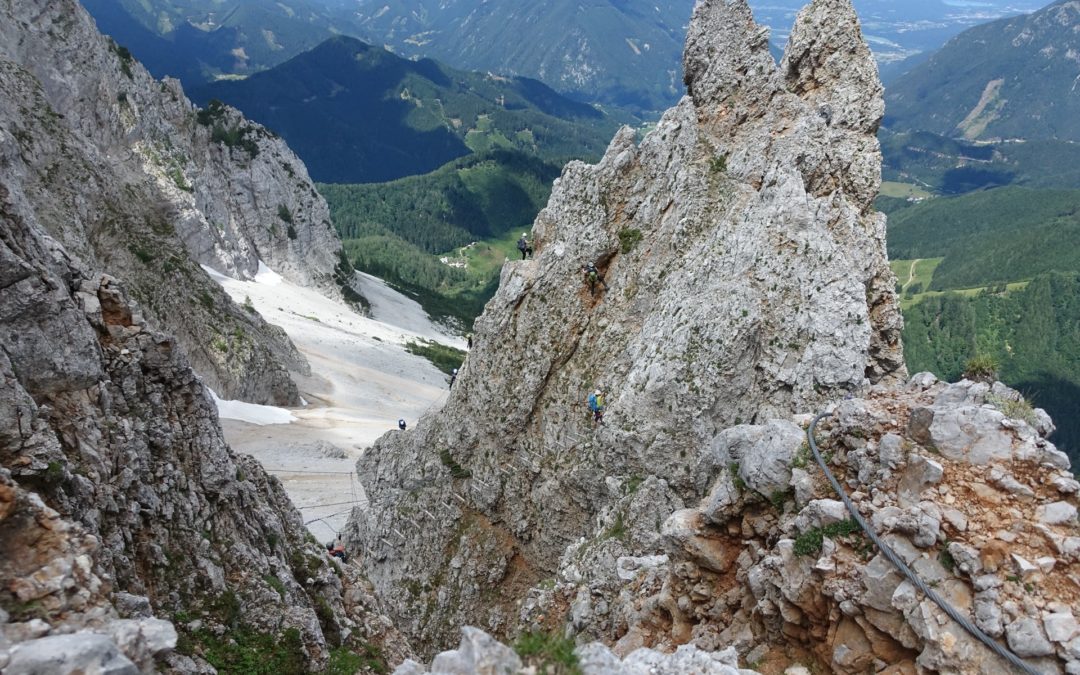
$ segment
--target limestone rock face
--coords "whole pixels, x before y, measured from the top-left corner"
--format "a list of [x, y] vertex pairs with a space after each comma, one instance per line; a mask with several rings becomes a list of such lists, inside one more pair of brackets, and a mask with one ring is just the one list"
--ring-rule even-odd
[[[626, 565], [609, 560], [614, 546], [601, 526], [562, 561], [552, 581], [533, 590], [521, 607], [520, 624], [533, 630], [551, 623], [568, 606], [578, 641], [601, 639], [622, 655], [645, 643], [664, 652], [688, 643], [706, 651], [732, 646], [746, 663], [778, 659], [776, 652], [805, 647], [804, 664], [814, 661], [827, 672], [857, 673], [875, 670], [975, 673], [1006, 672], [1007, 665], [925, 598], [872, 544], [833, 492], [808, 449], [797, 452], [787, 493], [767, 496], [720, 473], [706, 498], [673, 512], [664, 524], [663, 559], [623, 575]], [[1071, 645], [1080, 631], [1073, 611], [1080, 599], [1080, 548], [1069, 548], [1076, 538], [1075, 495], [1060, 488], [1069, 471], [1058, 467], [1058, 451], [1043, 438], [1039, 454], [1011, 454], [1007, 451], [1036, 432], [1028, 421], [1007, 417], [1024, 406], [985, 403], [982, 409], [1002, 414], [1000, 451], [990, 447], [990, 466], [972, 455], [944, 456], [911, 435], [912, 421], [928, 405], [944, 415], [969, 407], [974, 383], [943, 384], [920, 378], [903, 387], [873, 387], [864, 398], [847, 399], [832, 407], [833, 416], [819, 424], [816, 436], [823, 455], [866, 522], [919, 577], [975, 625], [1008, 646], [1040, 672], [1070, 672], [1080, 667]], [[617, 547], [642, 559], [660, 549], [624, 536]], [[801, 480], [796, 471], [812, 474], [805, 504], [795, 497]], [[1023, 403], [1018, 393], [996, 383], [1003, 400]], [[775, 420], [752, 428], [764, 436]], [[1048, 512], [1072, 516], [1046, 519]], [[737, 426], [744, 438], [751, 431]]]
[[333, 290], [341, 245], [331, 227], [325, 202], [318, 196], [302, 164], [281, 140], [224, 106], [196, 112], [176, 81], [157, 82], [125, 51], [98, 33], [92, 19], [75, 0], [3, 0], [0, 4], [0, 157], [3, 163], [3, 199], [8, 210], [49, 233], [83, 264], [123, 280], [140, 304], [140, 311], [150, 323], [175, 335], [204, 379], [223, 397], [297, 406], [300, 398], [286, 371], [306, 372], [307, 364], [282, 332], [231, 302], [198, 265], [204, 264], [241, 279], [256, 274], [260, 260], [292, 280]]
[[[685, 645], [669, 654], [642, 647], [621, 659], [601, 643], [591, 643], [578, 646], [574, 650], [580, 672], [584, 675], [680, 675], [686, 673], [701, 675], [755, 675], [756, 671], [738, 668], [738, 655], [731, 649], [716, 653], [702, 651], [692, 645]], [[473, 627], [464, 626], [459, 648], [439, 653], [431, 663], [430, 670], [412, 660], [407, 661], [394, 671], [394, 675], [421, 675], [427, 673], [434, 675], [507, 675], [536, 672], [536, 666], [526, 667], [515, 651], [500, 643], [486, 633]], [[541, 672], [547, 671], [542, 665]]]
[[[474, 345], [445, 407], [410, 431], [385, 435], [357, 466], [372, 507], [350, 525], [353, 545], [364, 548], [370, 576], [405, 629], [430, 652], [455, 640], [458, 625], [472, 623], [501, 634], [511, 628], [524, 587], [554, 574], [565, 550], [601, 526], [608, 534], [599, 549], [579, 550], [583, 556], [626, 557], [625, 542], [656, 541], [670, 512], [702, 497], [739, 457], [728, 456], [719, 437], [730, 426], [790, 419], [844, 393], [903, 374], [900, 315], [885, 254], [885, 220], [871, 208], [880, 180], [880, 154], [875, 134], [883, 109], [875, 67], [847, 0], [816, 0], [799, 15], [781, 65], [769, 55], [767, 36], [742, 0], [698, 2], [687, 40], [685, 66], [688, 93], [638, 145], [631, 129], [619, 131], [599, 164], [570, 163], [532, 230], [539, 249], [534, 260], [507, 263], [498, 291], [476, 324]], [[738, 479], [764, 491], [786, 482], [790, 474], [782, 462], [797, 450], [764, 433], [765, 446], [745, 448], [748, 471]], [[594, 430], [585, 408], [586, 396], [597, 387], [607, 391], [606, 425]], [[579, 268], [594, 261], [605, 281], [590, 291]], [[655, 487], [652, 509], [637, 505], [635, 494], [647, 484]], [[676, 528], [693, 542], [691, 527], [710, 528], [707, 519]]]
[[[10, 207], [7, 191], [0, 193], [0, 449], [0, 669], [4, 672], [150, 672], [163, 665], [182, 671], [205, 670], [203, 644], [221, 635], [261, 635], [273, 645], [280, 641], [295, 666], [322, 667], [335, 646], [385, 645], [386, 659], [401, 661], [409, 647], [394, 631], [355, 566], [335, 570], [278, 483], [251, 457], [235, 455], [224, 442], [213, 402], [175, 340], [150, 328], [116, 279], [88, 271], [39, 226]], [[169, 653], [178, 645], [177, 630], [186, 636], [183, 653]], [[177, 626], [155, 617], [187, 617]]]

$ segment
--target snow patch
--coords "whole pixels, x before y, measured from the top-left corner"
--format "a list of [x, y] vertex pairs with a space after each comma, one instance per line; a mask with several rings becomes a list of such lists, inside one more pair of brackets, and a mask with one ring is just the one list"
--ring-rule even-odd
[[241, 421], [257, 425], [265, 425], [288, 424], [298, 420], [289, 410], [277, 407], [254, 404], [241, 401], [220, 399], [214, 390], [207, 388], [218, 410], [219, 417]]
[[264, 262], [259, 260], [258, 271], [255, 276], [255, 282], [274, 286], [280, 284], [282, 281], [282, 277], [266, 266]]
[[212, 279], [220, 284], [222, 284], [227, 281], [231, 280], [231, 278], [215, 269], [205, 264], [200, 264], [200, 266]]

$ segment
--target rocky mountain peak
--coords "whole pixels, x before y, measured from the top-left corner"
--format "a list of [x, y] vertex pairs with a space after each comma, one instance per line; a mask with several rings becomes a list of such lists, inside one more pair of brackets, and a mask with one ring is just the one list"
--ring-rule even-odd
[[[408, 432], [385, 435], [358, 466], [373, 506], [352, 524], [354, 544], [365, 549], [372, 580], [389, 601], [400, 624], [429, 649], [455, 641], [457, 626], [469, 620], [498, 633], [512, 627], [515, 604], [527, 587], [554, 574], [568, 545], [592, 534], [602, 513], [627, 496], [627, 485], [646, 487], [651, 502], [676, 510], [708, 488], [710, 472], [730, 461], [712, 455], [727, 427], [808, 413], [833, 398], [902, 375], [901, 320], [885, 255], [884, 218], [870, 209], [880, 181], [880, 154], [874, 133], [881, 114], [881, 88], [849, 2], [818, 0], [801, 13], [785, 61], [777, 67], [744, 2], [698, 2], [686, 47], [688, 93], [639, 144], [632, 129], [619, 131], [599, 164], [569, 163], [534, 225], [535, 259], [510, 262], [504, 267], [499, 290], [478, 320], [473, 348], [445, 407]], [[598, 387], [607, 393], [605, 425], [595, 427], [586, 415], [586, 396]], [[656, 518], [638, 544], [644, 551], [656, 545], [662, 520]], [[594, 261], [605, 281], [590, 289], [581, 267]]]
[[89, 266], [123, 279], [149, 322], [177, 336], [198, 371], [221, 397], [277, 404], [299, 404], [299, 395], [288, 371], [305, 372], [308, 365], [282, 332], [232, 302], [199, 265], [239, 278], [252, 278], [263, 263], [295, 282], [339, 292], [342, 251], [323, 199], [318, 195], [302, 163], [277, 136], [224, 105], [196, 110], [175, 80], [155, 81], [127, 50], [98, 33], [93, 21], [76, 0], [0, 2], [0, 147], [9, 207], [45, 230], [71, 254]]

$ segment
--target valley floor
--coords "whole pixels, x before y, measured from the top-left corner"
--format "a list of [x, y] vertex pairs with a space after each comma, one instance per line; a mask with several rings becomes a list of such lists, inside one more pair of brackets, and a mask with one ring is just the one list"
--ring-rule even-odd
[[371, 303], [373, 318], [362, 317], [342, 302], [329, 299], [313, 289], [296, 286], [264, 267], [254, 281], [238, 281], [207, 269], [237, 303], [249, 303], [269, 322], [282, 327], [311, 365], [311, 376], [293, 375], [308, 406], [286, 411], [274, 408], [218, 402], [225, 436], [235, 451], [252, 455], [281, 480], [314, 535], [322, 541], [331, 540], [347, 519], [352, 507], [366, 503], [363, 489], [355, 475], [355, 461], [381, 435], [395, 428], [400, 417], [410, 425], [446, 401], [447, 377], [426, 360], [405, 352], [404, 343], [421, 337], [464, 349], [464, 340], [451, 336], [432, 322], [419, 305], [369, 275], [359, 275], [362, 291]]

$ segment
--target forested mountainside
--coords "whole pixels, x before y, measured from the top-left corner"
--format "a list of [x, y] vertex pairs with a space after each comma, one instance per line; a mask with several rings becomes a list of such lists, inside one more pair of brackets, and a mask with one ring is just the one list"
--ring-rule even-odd
[[240, 81], [221, 81], [195, 91], [201, 101], [220, 99], [281, 134], [306, 162], [313, 176], [322, 182], [343, 183], [378, 182], [431, 171], [448, 162], [476, 150], [504, 147], [523, 150], [549, 159], [599, 155], [618, 124], [596, 108], [563, 97], [539, 81], [456, 70], [431, 60], [412, 61], [354, 39], [341, 37], [333, 39], [274, 68]]
[[968, 139], [1047, 139], [1080, 141], [1080, 30], [1080, 1], [1059, 0], [1034, 13], [977, 26], [953, 38], [933, 56], [891, 84], [886, 95], [887, 109], [886, 126], [899, 130], [921, 130]]

